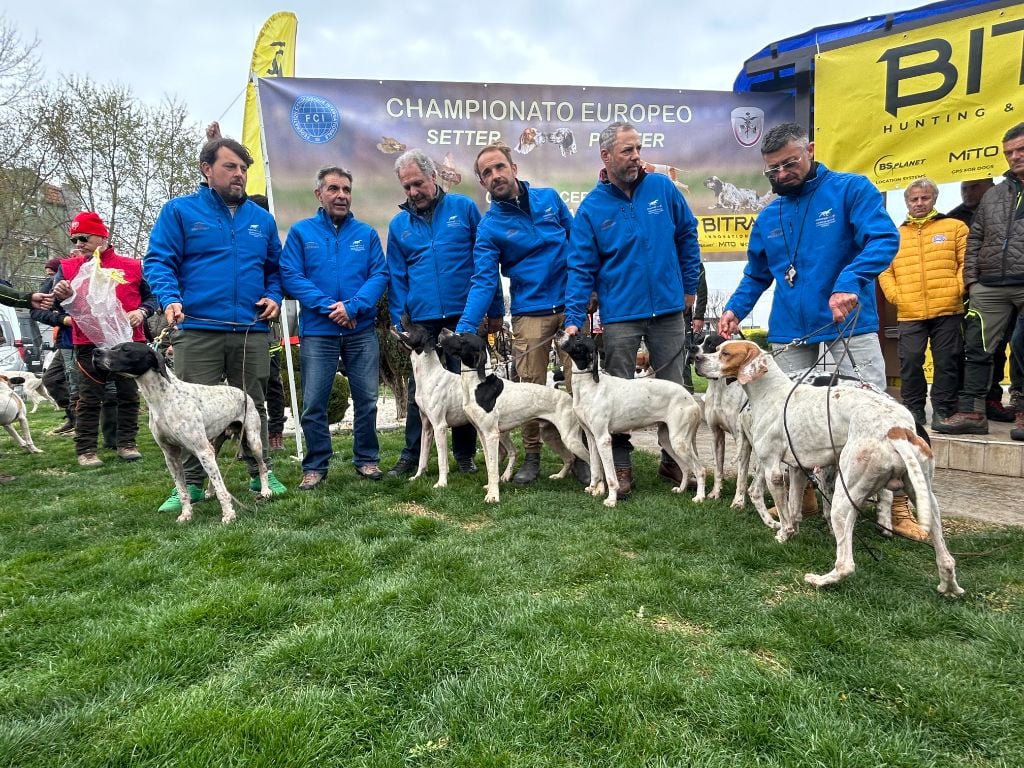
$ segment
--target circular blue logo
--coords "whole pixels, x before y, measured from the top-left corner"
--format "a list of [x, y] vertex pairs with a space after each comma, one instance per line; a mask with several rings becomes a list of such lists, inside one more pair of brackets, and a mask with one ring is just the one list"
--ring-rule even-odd
[[305, 95], [297, 98], [292, 106], [290, 119], [293, 129], [300, 138], [309, 143], [316, 144], [324, 144], [330, 141], [336, 135], [340, 125], [340, 115], [338, 109], [329, 101], [321, 96]]

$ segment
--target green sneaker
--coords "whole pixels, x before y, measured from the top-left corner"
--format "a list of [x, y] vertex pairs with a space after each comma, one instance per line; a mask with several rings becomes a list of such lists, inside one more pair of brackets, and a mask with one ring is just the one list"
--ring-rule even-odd
[[[176, 486], [168, 498], [158, 509], [158, 513], [169, 513], [167, 512], [180, 513], [182, 510], [182, 506]], [[204, 496], [204, 491], [202, 487], [191, 484], [187, 484], [187, 489], [192, 503], [196, 503], [203, 500]]]
[[[271, 470], [268, 474], [268, 485], [272, 493], [273, 498], [287, 493], [287, 489], [276, 477]], [[258, 476], [250, 480], [249, 489], [254, 492], [260, 492], [260, 478]]]

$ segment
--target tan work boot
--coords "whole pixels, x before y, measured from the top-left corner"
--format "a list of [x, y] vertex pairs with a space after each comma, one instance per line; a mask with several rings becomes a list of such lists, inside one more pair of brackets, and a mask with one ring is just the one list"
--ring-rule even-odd
[[[808, 484], [805, 489], [802, 501], [801, 512], [802, 519], [820, 515], [820, 510], [818, 506], [816, 488], [812, 485]], [[767, 510], [773, 519], [779, 520], [779, 514], [777, 506], [773, 506]]]
[[892, 517], [891, 524], [893, 533], [912, 540], [922, 542], [929, 540], [929, 534], [922, 529], [910, 509], [909, 499], [906, 495], [894, 496], [892, 507]]

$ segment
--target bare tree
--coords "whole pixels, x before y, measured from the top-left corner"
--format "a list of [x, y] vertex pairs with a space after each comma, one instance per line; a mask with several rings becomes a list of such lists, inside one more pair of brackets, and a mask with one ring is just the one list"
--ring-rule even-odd
[[193, 188], [196, 177], [195, 163], [201, 139], [200, 126], [189, 122], [184, 104], [174, 99], [166, 99], [155, 108], [138, 101], [127, 86], [98, 84], [87, 78], [70, 77], [63, 81], [45, 109], [45, 142], [55, 152], [57, 171], [67, 186], [76, 192], [85, 208], [99, 212], [110, 226], [112, 244], [122, 253], [141, 257], [147, 246], [149, 232], [163, 203]]

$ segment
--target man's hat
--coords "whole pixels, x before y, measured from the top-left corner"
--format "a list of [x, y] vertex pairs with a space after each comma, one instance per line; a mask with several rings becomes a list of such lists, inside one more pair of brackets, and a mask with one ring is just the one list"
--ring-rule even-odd
[[99, 215], [94, 212], [84, 211], [76, 215], [70, 225], [68, 232], [69, 236], [82, 235], [93, 235], [105, 238], [109, 237], [109, 232]]

